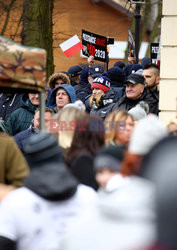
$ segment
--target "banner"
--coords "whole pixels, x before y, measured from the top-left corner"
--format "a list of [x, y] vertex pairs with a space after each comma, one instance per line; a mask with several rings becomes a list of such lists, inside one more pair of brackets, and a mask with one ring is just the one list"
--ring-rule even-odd
[[151, 62], [155, 64], [159, 65], [160, 60], [159, 56], [160, 58], [159, 54], [160, 56], [160, 48], [159, 43], [151, 43], [151, 51], [150, 49], [151, 57]]
[[95, 59], [96, 60], [104, 62], [108, 61], [107, 60], [107, 37], [96, 34], [83, 30], [82, 31], [82, 43], [84, 47], [82, 51], [83, 55], [88, 56], [93, 55]]

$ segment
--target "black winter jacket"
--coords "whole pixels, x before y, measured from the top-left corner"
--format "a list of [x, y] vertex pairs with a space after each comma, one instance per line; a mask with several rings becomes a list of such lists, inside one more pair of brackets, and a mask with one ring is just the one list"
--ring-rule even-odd
[[76, 94], [77, 99], [81, 100], [84, 104], [85, 101], [85, 98], [90, 94], [92, 93], [90, 84], [89, 83], [87, 84], [84, 82], [79, 81], [81, 82], [75, 86], [74, 86], [76, 93]]
[[22, 94], [13, 94], [9, 96], [5, 94], [1, 93], [0, 94], [0, 118], [6, 122], [7, 122], [7, 120], [11, 113], [17, 109], [20, 108], [20, 103], [21, 105], [20, 99], [21, 101]]
[[126, 97], [126, 95], [119, 99], [117, 103], [116, 102], [112, 109], [113, 111], [119, 109], [127, 110], [127, 111], [134, 107], [141, 101], [145, 101], [149, 106], [149, 113], [152, 113], [158, 115], [159, 110], [158, 109], [159, 101], [158, 96], [157, 96], [151, 91], [147, 88], [145, 88], [143, 93], [141, 97], [135, 100], [130, 99]]
[[92, 105], [90, 112], [90, 114], [99, 116], [103, 119], [107, 118], [106, 117], [111, 111], [117, 100], [115, 93], [111, 88], [106, 94], [101, 97], [100, 104], [101, 105], [97, 106]]
[[34, 116], [37, 106], [34, 106], [29, 100], [28, 96], [25, 94], [24, 94], [21, 100], [21, 108], [20, 108], [16, 110], [10, 115], [8, 119], [7, 124], [9, 131], [10, 135], [14, 135], [29, 128], [31, 124], [31, 122]]

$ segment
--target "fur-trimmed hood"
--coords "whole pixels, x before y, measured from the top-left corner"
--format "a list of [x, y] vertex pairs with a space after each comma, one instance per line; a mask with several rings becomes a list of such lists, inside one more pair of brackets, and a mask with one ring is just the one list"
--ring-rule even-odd
[[52, 91], [55, 87], [55, 86], [54, 84], [56, 80], [61, 79], [63, 80], [65, 84], [71, 84], [70, 81], [69, 77], [64, 73], [60, 72], [55, 72], [57, 73], [52, 74], [49, 78], [48, 84]]

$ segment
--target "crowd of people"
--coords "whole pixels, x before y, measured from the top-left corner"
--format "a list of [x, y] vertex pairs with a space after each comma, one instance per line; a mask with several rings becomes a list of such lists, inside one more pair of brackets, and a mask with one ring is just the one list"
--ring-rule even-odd
[[165, 124], [158, 118], [159, 111], [159, 94], [160, 68], [156, 64], [152, 64], [150, 58], [143, 58], [140, 64], [135, 64], [130, 57], [128, 66], [119, 60], [107, 71], [90, 56], [87, 65], [73, 65], [65, 72], [56, 72], [50, 76], [46, 88], [46, 106], [44, 111], [45, 131], [40, 132], [39, 126], [40, 114], [40, 93], [0, 93], [0, 143], [1, 147], [0, 170], [0, 249], [7, 250], [92, 250], [166, 250], [177, 249], [176, 233], [177, 229], [176, 216], [176, 174], [177, 121], [175, 117]]

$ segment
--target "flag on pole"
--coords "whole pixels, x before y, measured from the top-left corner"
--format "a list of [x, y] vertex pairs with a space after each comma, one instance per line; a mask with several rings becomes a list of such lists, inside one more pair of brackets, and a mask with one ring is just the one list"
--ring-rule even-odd
[[77, 35], [74, 35], [74, 36], [64, 42], [59, 45], [63, 51], [65, 53], [66, 57], [70, 57], [81, 50], [82, 50], [84, 46], [82, 44], [80, 40]]

